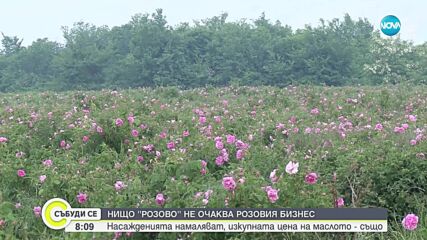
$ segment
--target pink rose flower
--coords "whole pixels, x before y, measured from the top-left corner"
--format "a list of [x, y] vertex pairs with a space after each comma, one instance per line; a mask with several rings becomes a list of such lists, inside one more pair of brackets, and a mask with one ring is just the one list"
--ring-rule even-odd
[[118, 127], [122, 126], [124, 122], [123, 121], [121, 118], [117, 118], [115, 121], [116, 126]]
[[278, 193], [280, 191], [272, 188], [269, 188], [267, 191], [267, 196], [269, 200], [271, 203], [275, 203], [279, 198]]
[[76, 196], [78, 203], [83, 204], [88, 201], [87, 200], [88, 197], [86, 193], [81, 193], [81, 192]]
[[26, 175], [26, 174], [25, 170], [21, 169], [20, 168], [17, 172], [17, 175], [20, 177], [25, 177]]
[[343, 207], [344, 205], [344, 199], [341, 197], [337, 199], [336, 202], [337, 207]]
[[235, 190], [236, 188], [236, 183], [234, 179], [232, 178], [234, 177], [224, 177], [222, 183], [223, 186], [226, 190], [231, 191]]
[[161, 193], [157, 194], [157, 195], [155, 200], [157, 205], [162, 206], [165, 204], [166, 200], [164, 197], [165, 196]]
[[37, 217], [40, 217], [42, 212], [42, 208], [39, 206], [37, 206], [33, 208], [34, 215]]
[[287, 173], [293, 175], [291, 174], [296, 174], [298, 171], [299, 163], [296, 162], [296, 163], [292, 161], [291, 161], [286, 165], [286, 169], [285, 170]]
[[314, 172], [312, 172], [308, 174], [305, 177], [305, 182], [309, 184], [315, 184], [317, 181], [318, 177], [316, 173]]
[[414, 230], [418, 227], [417, 226], [419, 219], [415, 214], [407, 214], [403, 220], [402, 219], [402, 224], [405, 229], [410, 230]]

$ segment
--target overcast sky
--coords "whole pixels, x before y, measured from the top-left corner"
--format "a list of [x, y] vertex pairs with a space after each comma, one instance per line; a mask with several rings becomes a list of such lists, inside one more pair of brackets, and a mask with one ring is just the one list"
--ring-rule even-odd
[[274, 21], [278, 20], [285, 24], [290, 25], [293, 29], [302, 28], [306, 24], [317, 26], [320, 18], [328, 20], [338, 17], [342, 18], [346, 12], [353, 18], [367, 18], [378, 30], [381, 19], [387, 15], [396, 15], [400, 20], [402, 25], [401, 30], [401, 38], [418, 43], [427, 42], [427, 11], [427, 1], [383, 0], [298, 0], [213, 0], [14, 0], [12, 1], [2, 1], [0, 5], [0, 30], [7, 35], [15, 35], [24, 39], [24, 45], [28, 45], [38, 38], [48, 37], [49, 39], [63, 43], [61, 26], [72, 26], [74, 22], [82, 21], [100, 25], [117, 26], [127, 23], [134, 14], [141, 13], [152, 13], [158, 8], [162, 8], [169, 24], [173, 26], [181, 22], [190, 22], [218, 15], [224, 12], [229, 14], [228, 20], [232, 21], [244, 18], [248, 20], [259, 18], [262, 12], [266, 12], [266, 17]]

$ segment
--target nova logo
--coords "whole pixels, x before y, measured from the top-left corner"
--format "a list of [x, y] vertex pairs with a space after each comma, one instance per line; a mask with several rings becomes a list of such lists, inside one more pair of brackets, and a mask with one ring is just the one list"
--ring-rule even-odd
[[395, 16], [392, 15], [388, 15], [381, 20], [381, 30], [385, 35], [390, 36], [396, 35], [400, 30], [401, 26], [400, 20]]
[[386, 29], [391, 29], [391, 28], [395, 29], [399, 29], [400, 27], [400, 23], [398, 22], [392, 23], [394, 22], [383, 22], [385, 23], [381, 23], [381, 28]]

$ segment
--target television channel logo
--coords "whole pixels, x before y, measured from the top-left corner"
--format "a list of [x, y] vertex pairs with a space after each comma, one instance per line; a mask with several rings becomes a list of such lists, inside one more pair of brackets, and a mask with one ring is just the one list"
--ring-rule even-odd
[[401, 26], [401, 22], [400, 21], [396, 16], [392, 15], [387, 15], [389, 16], [385, 16], [381, 21], [381, 30], [385, 35], [389, 36], [393, 36], [397, 34], [400, 30]]

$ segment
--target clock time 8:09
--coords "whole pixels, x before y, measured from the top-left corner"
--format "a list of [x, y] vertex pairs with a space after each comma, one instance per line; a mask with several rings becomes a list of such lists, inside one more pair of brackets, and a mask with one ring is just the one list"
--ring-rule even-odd
[[76, 223], [75, 226], [75, 230], [94, 230], [94, 224], [92, 223], [87, 223], [79, 224], [81, 223]]

